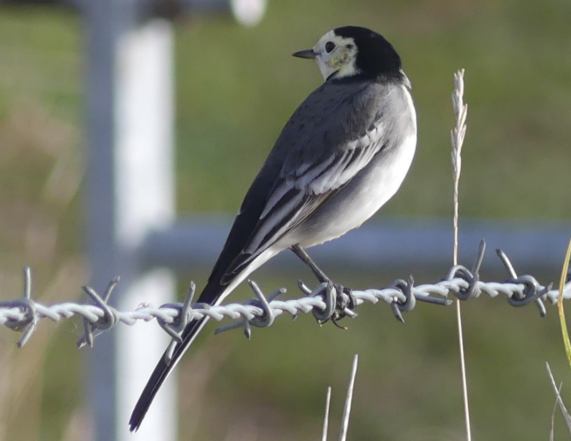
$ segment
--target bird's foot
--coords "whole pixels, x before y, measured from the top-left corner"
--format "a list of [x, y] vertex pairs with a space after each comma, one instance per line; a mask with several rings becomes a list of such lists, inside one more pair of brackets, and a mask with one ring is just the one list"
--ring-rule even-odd
[[348, 316], [352, 318], [358, 316], [354, 309], [357, 305], [356, 301], [351, 289], [340, 284], [336, 284], [328, 279], [322, 281], [318, 289], [312, 289], [306, 285], [300, 280], [298, 283], [300, 290], [308, 296], [322, 298], [325, 307], [313, 309], [312, 313], [317, 322], [321, 325], [329, 321], [339, 328], [346, 330], [348, 328], [339, 324], [341, 320]]
[[331, 322], [337, 327], [341, 329], [347, 330], [348, 328], [339, 324], [339, 322], [348, 316], [352, 318], [357, 316], [355, 311], [356, 303], [351, 289], [340, 284], [332, 284], [336, 294], [335, 297], [335, 308], [331, 317]]
[[357, 315], [354, 311], [356, 304], [355, 300], [352, 294], [352, 290], [340, 284], [334, 282], [320, 269], [303, 248], [299, 244], [291, 247], [291, 249], [304, 263], [308, 265], [321, 284], [320, 288], [316, 292], [312, 291], [304, 284], [300, 281], [299, 283], [300, 289], [308, 295], [317, 296], [321, 296], [326, 304], [323, 310], [314, 310], [313, 314], [318, 323], [322, 324], [330, 320], [338, 327], [343, 329], [347, 329], [346, 327], [339, 325], [339, 321], [348, 316], [353, 317]]

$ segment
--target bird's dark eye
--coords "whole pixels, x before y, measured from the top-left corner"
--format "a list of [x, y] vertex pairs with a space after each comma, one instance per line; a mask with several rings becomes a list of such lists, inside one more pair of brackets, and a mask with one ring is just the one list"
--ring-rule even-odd
[[335, 43], [328, 41], [325, 46], [325, 49], [327, 53], [328, 53], [332, 52], [335, 48]]
[[346, 48], [349, 49], [353, 49], [354, 47], [354, 45], [350, 43], [346, 45]]

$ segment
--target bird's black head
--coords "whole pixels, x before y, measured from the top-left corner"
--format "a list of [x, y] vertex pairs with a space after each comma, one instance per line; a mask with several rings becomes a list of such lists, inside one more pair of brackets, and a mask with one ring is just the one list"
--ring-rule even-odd
[[353, 39], [357, 48], [356, 66], [357, 70], [366, 76], [388, 76], [388, 77], [400, 75], [401, 63], [400, 57], [392, 45], [381, 35], [371, 30], [362, 27], [352, 26], [345, 26], [334, 29], [334, 34], [346, 39]]
[[344, 26], [333, 29], [325, 34], [312, 49], [297, 52], [293, 55], [300, 57], [316, 59], [322, 75], [327, 79], [358, 78], [385, 78], [389, 79], [402, 77], [400, 57], [393, 47], [383, 36], [366, 28], [355, 26]]

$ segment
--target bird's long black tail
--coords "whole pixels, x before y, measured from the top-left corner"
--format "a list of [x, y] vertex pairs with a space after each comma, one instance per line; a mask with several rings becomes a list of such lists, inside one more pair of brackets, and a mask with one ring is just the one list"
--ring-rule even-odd
[[[182, 342], [177, 344], [170, 358], [167, 357], [167, 349], [157, 364], [143, 391], [136, 404], [129, 421], [129, 425], [130, 431], [136, 431], [139, 427], [160, 387], [174, 368], [182, 356], [190, 346], [199, 332], [207, 322], [207, 317], [199, 320], [189, 323], [182, 333]], [[201, 295], [199, 301], [206, 300], [213, 303], [215, 299], [219, 296], [223, 288], [217, 283], [211, 284], [209, 283]]]

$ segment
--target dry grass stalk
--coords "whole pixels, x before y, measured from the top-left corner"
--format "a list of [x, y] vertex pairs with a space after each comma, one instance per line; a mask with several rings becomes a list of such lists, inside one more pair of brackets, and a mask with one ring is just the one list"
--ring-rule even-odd
[[571, 241], [570, 239], [567, 249], [564, 261], [560, 278], [559, 291], [559, 297], [557, 305], [561, 328], [564, 345], [568, 362], [571, 367], [571, 343], [567, 327], [564, 308], [563, 302], [564, 296], [564, 288], [566, 283], [569, 266], [571, 258]]
[[[466, 131], [467, 105], [463, 102], [464, 84], [464, 69], [461, 69], [454, 74], [454, 89], [452, 95], [452, 102], [454, 114], [456, 119], [454, 128], [451, 131], [451, 138], [452, 150], [451, 154], [453, 174], [453, 264], [458, 265], [459, 231], [459, 184], [461, 172], [461, 154]], [[465, 358], [464, 349], [462, 319], [460, 301], [456, 299], [456, 308], [458, 328], [458, 336], [460, 353], [462, 386], [465, 416], [466, 430], [466, 435], [467, 441], [471, 441], [471, 430]]]
[[558, 388], [551, 370], [550, 366], [548, 362], [546, 362], [546, 368], [553, 388], [555, 392], [556, 397], [556, 401], [558, 405], [566, 424], [566, 427], [571, 435], [571, 416], [568, 411], [564, 403], [560, 393], [561, 386]]
[[[353, 360], [352, 369], [345, 402], [341, 427], [338, 440], [341, 441], [346, 441], [347, 437], [351, 408], [354, 386], [358, 364], [358, 354], [355, 354]], [[330, 404], [331, 398], [331, 387], [327, 387], [326, 406], [323, 425], [322, 436], [322, 441], [327, 441]]]

